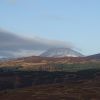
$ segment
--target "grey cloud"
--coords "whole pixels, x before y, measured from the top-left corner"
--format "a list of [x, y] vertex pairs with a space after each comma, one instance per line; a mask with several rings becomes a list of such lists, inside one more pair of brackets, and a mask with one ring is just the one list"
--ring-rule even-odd
[[50, 40], [42, 38], [38, 38], [40, 37], [31, 39], [29, 38], [24, 38], [16, 35], [10, 32], [6, 31], [0, 29], [0, 56], [10, 57], [19, 56], [23, 56], [27, 55], [26, 56], [30, 55], [34, 54], [32, 55], [37, 55], [41, 52], [42, 52], [47, 49], [55, 47], [65, 47], [72, 48], [73, 46], [72, 44], [60, 41], [54, 40]]

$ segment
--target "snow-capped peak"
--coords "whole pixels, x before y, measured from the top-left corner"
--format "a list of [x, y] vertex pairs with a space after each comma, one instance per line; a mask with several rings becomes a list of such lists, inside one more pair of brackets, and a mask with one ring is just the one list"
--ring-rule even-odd
[[45, 57], [82, 57], [84, 56], [80, 53], [69, 48], [53, 48], [51, 49], [50, 49], [40, 55], [40, 56]]

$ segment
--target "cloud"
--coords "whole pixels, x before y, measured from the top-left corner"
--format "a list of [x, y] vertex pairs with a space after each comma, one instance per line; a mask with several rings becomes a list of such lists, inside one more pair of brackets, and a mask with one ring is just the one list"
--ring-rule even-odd
[[1, 56], [6, 57], [14, 57], [27, 56], [34, 55], [38, 55], [42, 52], [50, 48], [59, 47], [63, 47], [72, 48], [73, 46], [72, 44], [61, 41], [56, 40], [52, 40], [41, 38], [40, 37], [34, 38], [32, 39], [19, 36], [17, 36], [17, 35], [7, 31], [3, 30], [0, 29], [0, 56], [3, 57]]

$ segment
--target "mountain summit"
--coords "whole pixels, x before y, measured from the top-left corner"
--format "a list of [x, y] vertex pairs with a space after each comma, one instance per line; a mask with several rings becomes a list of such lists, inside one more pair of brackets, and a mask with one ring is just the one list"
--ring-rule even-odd
[[80, 53], [69, 48], [52, 48], [48, 50], [40, 55], [42, 57], [56, 57], [54, 58], [59, 57], [82, 57], [84, 56]]

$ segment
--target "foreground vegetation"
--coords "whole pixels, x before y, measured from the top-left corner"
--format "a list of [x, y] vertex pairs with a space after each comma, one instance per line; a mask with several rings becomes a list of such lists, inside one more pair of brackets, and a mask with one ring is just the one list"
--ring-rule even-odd
[[23, 67], [22, 66], [8, 67], [1, 67], [0, 70], [0, 100], [42, 100], [100, 100], [100, 63], [82, 63], [84, 64], [78, 63], [70, 64], [62, 63], [64, 64], [58, 63], [51, 63], [46, 66], [39, 66], [37, 71], [33, 66], [33, 69], [23, 69]]
[[93, 80], [86, 80], [79, 82], [73, 83], [67, 84], [69, 83], [64, 84], [60, 83], [61, 84], [44, 85], [34, 86], [22, 89], [18, 89], [5, 91], [0, 92], [0, 100], [100, 100], [100, 80], [98, 79], [99, 80], [95, 79], [91, 79]]

